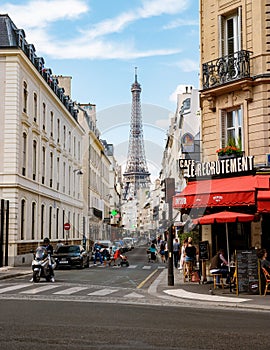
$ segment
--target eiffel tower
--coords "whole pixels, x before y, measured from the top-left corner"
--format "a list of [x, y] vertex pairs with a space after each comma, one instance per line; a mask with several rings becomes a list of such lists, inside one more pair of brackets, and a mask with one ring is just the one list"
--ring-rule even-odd
[[123, 175], [124, 189], [124, 193], [123, 195], [124, 199], [138, 198], [138, 191], [141, 188], [147, 188], [150, 184], [150, 174], [148, 170], [146, 160], [144, 147], [143, 130], [142, 124], [141, 103], [140, 101], [141, 87], [137, 80], [137, 67], [135, 67], [135, 82], [131, 85], [132, 99], [132, 109], [130, 126], [129, 143], [128, 153], [127, 160], [126, 169]]

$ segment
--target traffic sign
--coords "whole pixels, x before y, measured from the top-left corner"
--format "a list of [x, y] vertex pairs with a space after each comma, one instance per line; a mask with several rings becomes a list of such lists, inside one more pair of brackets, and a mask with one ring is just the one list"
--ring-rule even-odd
[[68, 223], [64, 223], [64, 229], [66, 230], [70, 230], [70, 226], [71, 227], [70, 223], [66, 222]]

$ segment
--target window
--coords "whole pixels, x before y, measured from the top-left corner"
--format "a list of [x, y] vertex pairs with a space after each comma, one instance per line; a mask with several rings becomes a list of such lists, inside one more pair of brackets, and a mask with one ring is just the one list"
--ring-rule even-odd
[[27, 113], [27, 96], [28, 98], [27, 84], [25, 81], [23, 84], [23, 112], [26, 113]]
[[66, 164], [64, 161], [63, 166], [63, 193], [65, 193], [65, 189], [66, 175]]
[[41, 237], [39, 238], [43, 239], [44, 237], [44, 227], [45, 211], [45, 206], [43, 203], [41, 206]]
[[68, 150], [70, 154], [71, 151], [71, 131], [69, 131], [68, 136], [69, 134], [68, 139]]
[[56, 174], [57, 176], [56, 180], [57, 182], [57, 190], [59, 190], [59, 186], [60, 172], [60, 159], [61, 158], [57, 157], [57, 170], [56, 168], [57, 174]]
[[224, 111], [224, 109], [221, 113], [221, 142], [222, 142], [221, 146], [224, 147], [229, 143], [234, 142], [236, 146], [242, 148], [243, 143], [242, 124], [242, 109], [240, 108], [232, 110]]
[[45, 132], [46, 126], [46, 105], [47, 104], [43, 103], [42, 111], [42, 115], [43, 121], [42, 119], [43, 125], [43, 129]]
[[37, 168], [37, 143], [35, 139], [33, 142], [33, 180], [36, 180]]
[[60, 238], [59, 237], [59, 208], [57, 208], [56, 213], [56, 225], [55, 230], [56, 228], [55, 233], [56, 231], [56, 239]]
[[46, 155], [46, 151], [44, 145], [42, 148], [42, 184], [45, 184], [45, 171]]
[[70, 196], [71, 192], [71, 166], [69, 166], [68, 175], [68, 193]]
[[27, 136], [25, 132], [23, 134], [23, 147], [22, 147], [23, 149], [22, 154], [23, 152], [22, 157], [22, 175], [25, 176], [26, 174], [26, 166], [27, 150]]
[[50, 130], [51, 128], [50, 136], [53, 137], [53, 130], [54, 124], [53, 123], [54, 115], [52, 111], [50, 113]]
[[60, 141], [60, 120], [58, 117], [57, 122], [57, 143], [61, 142]]
[[34, 93], [34, 115], [33, 119], [34, 117], [34, 122], [37, 122], [38, 106], [37, 105], [37, 95], [38, 94]]
[[26, 205], [25, 199], [22, 199], [21, 204], [21, 232], [20, 239], [23, 240], [25, 239], [25, 210], [26, 206], [25, 203]]
[[73, 147], [74, 157], [76, 160], [76, 137], [74, 136], [73, 143]]
[[64, 136], [63, 134], [64, 139], [63, 146], [65, 150], [66, 146], [66, 126], [64, 126], [63, 128], [63, 132]]
[[240, 7], [234, 11], [234, 12], [227, 16], [219, 16], [220, 48], [220, 56], [229, 55], [233, 54], [236, 52], [241, 50], [241, 28], [242, 24], [241, 7]]
[[52, 237], [52, 208], [50, 205], [49, 212], [49, 223], [48, 221], [49, 229], [49, 239], [53, 238]]
[[34, 240], [35, 238], [35, 232], [36, 216], [36, 204], [34, 201], [32, 204], [32, 211], [31, 226], [31, 239]]
[[53, 185], [53, 154], [54, 153], [50, 152], [50, 187], [54, 186]]

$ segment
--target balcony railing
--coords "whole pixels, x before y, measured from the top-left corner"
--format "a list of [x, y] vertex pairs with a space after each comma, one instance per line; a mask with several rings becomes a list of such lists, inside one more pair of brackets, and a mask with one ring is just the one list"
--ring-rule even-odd
[[202, 65], [203, 81], [203, 89], [206, 89], [214, 87], [230, 82], [245, 78], [250, 77], [250, 57], [251, 51], [242, 50], [226, 56], [207, 62]]

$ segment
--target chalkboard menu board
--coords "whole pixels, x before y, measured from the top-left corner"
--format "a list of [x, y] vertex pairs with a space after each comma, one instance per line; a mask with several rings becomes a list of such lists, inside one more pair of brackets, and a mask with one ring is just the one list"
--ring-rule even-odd
[[200, 242], [199, 243], [199, 259], [202, 260], [209, 260], [209, 242], [207, 241], [202, 241]]
[[260, 289], [259, 286], [258, 263], [258, 258], [255, 250], [243, 250], [239, 251], [236, 251], [237, 281], [237, 293], [245, 292], [251, 294], [258, 294]]

